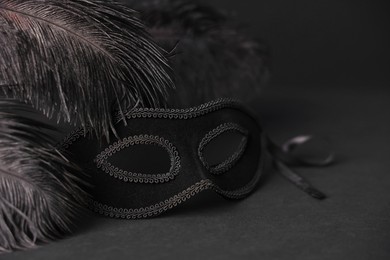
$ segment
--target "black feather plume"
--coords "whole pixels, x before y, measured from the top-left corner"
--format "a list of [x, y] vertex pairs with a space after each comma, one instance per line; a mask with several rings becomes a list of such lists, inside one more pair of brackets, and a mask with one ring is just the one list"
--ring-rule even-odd
[[165, 58], [160, 49], [150, 39], [143, 26], [135, 16], [134, 11], [114, 1], [64, 0], [0, 0], [0, 82], [2, 90], [10, 97], [28, 102], [49, 117], [55, 116], [73, 122], [79, 121], [83, 126], [92, 125], [98, 136], [104, 135], [108, 138], [110, 127], [112, 130], [111, 115], [113, 105], [115, 109], [135, 104], [147, 106], [160, 106], [166, 95], [166, 89], [173, 85], [166, 71], [167, 67]]
[[174, 107], [185, 107], [198, 105], [216, 98], [227, 97], [232, 97], [246, 101], [259, 97], [260, 91], [267, 83], [269, 78], [268, 50], [265, 44], [246, 35], [240, 27], [233, 22], [231, 17], [210, 6], [199, 4], [193, 1], [181, 0], [127, 0], [126, 3], [140, 12], [142, 18], [150, 28], [151, 33], [156, 41], [168, 50], [174, 48], [174, 55], [171, 59], [171, 65], [176, 75], [176, 91], [170, 95], [169, 104]]
[[74, 174], [79, 170], [63, 156], [53, 145], [48, 133], [52, 130], [50, 126], [20, 114], [28, 112], [28, 107], [14, 101], [0, 100], [0, 252], [11, 251], [15, 249], [19, 249], [35, 247], [37, 243], [54, 239], [71, 230], [72, 222], [85, 201], [85, 194], [83, 190], [84, 183]]

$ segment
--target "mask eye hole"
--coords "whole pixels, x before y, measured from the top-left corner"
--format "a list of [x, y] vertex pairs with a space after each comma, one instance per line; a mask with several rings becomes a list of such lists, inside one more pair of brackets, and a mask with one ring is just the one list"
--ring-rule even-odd
[[179, 173], [180, 167], [180, 157], [175, 147], [168, 141], [157, 136], [139, 135], [141, 136], [132, 136], [118, 141], [111, 145], [96, 157], [95, 162], [98, 168], [111, 176], [126, 182], [149, 183], [161, 183], [170, 181]]
[[131, 172], [148, 173], [152, 175], [155, 175], [159, 173], [169, 172], [170, 168], [170, 158], [168, 154], [162, 146], [152, 145], [140, 144], [136, 145], [127, 147], [120, 152], [113, 154], [108, 160], [108, 162], [122, 169], [126, 169]]
[[205, 135], [199, 146], [198, 155], [204, 166], [213, 174], [219, 175], [229, 170], [234, 166], [244, 153], [247, 143], [248, 135], [248, 131], [234, 123], [227, 123], [219, 126]]

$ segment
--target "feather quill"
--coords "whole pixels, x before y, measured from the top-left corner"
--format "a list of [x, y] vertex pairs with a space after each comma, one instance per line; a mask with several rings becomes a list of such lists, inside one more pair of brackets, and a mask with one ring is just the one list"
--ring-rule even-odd
[[92, 126], [96, 131], [97, 136], [104, 136], [108, 138], [110, 130], [113, 130], [111, 115], [112, 110], [137, 105], [152, 107], [164, 106], [167, 89], [174, 86], [167, 72], [168, 67], [162, 50], [151, 40], [144, 27], [136, 16], [134, 11], [114, 1], [64, 0], [0, 0], [0, 76], [1, 90], [9, 97], [27, 102], [50, 117], [56, 116], [58, 120], [64, 119], [69, 122]]
[[83, 176], [81, 172], [57, 150], [48, 134], [53, 128], [28, 116], [20, 116], [24, 114], [35, 115], [28, 106], [11, 100], [0, 100], [0, 253], [20, 249], [35, 247], [38, 242], [45, 242], [57, 238], [71, 230], [73, 222], [81, 211], [86, 197], [84, 190], [86, 184], [79, 177]]
[[129, 0], [125, 2], [135, 9], [140, 11], [141, 17], [150, 28], [150, 32], [156, 41], [166, 49], [174, 49], [174, 54], [170, 61], [175, 74], [176, 82], [176, 91], [169, 96], [169, 107], [184, 107], [195, 106], [214, 99], [224, 97], [233, 97], [245, 102], [249, 102], [259, 97], [262, 89], [267, 83], [269, 79], [269, 56], [267, 46], [260, 41], [253, 39], [244, 33], [242, 28], [236, 24], [230, 16], [208, 5], [200, 4], [194, 1], [182, 0]]

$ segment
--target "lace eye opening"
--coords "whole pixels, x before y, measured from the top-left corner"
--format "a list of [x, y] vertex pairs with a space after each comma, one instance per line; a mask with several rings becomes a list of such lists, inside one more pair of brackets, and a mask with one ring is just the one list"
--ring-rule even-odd
[[[201, 141], [198, 148], [198, 156], [200, 160], [206, 169], [212, 174], [216, 175], [220, 175], [228, 171], [235, 166], [240, 159], [244, 153], [247, 146], [248, 138], [248, 130], [239, 125], [235, 123], [229, 122], [231, 123], [225, 123], [220, 125], [216, 128], [206, 134]], [[217, 154], [219, 158], [212, 158], [216, 156], [211, 156], [211, 151], [216, 152], [214, 146], [212, 150], [207, 151], [208, 148], [213, 145], [213, 142], [216, 141], [224, 135], [229, 133], [237, 136], [233, 136], [236, 140], [230, 140], [229, 143], [230, 147], [226, 147], [226, 151], [218, 151], [222, 154]], [[224, 160], [220, 158], [225, 158]], [[239, 140], [236, 138], [239, 137]]]
[[[131, 136], [118, 141], [111, 145], [102, 152], [96, 156], [95, 161], [96, 166], [104, 172], [115, 178], [125, 182], [144, 183], [164, 183], [173, 180], [179, 173], [181, 166], [181, 160], [178, 152], [175, 146], [170, 142], [162, 137], [149, 135], [140, 135], [136, 136]], [[142, 173], [127, 171], [113, 165], [107, 160], [115, 154], [131, 146], [135, 146], [137, 145], [156, 145], [165, 149], [168, 153], [170, 160], [170, 168], [168, 172], [159, 174]]]

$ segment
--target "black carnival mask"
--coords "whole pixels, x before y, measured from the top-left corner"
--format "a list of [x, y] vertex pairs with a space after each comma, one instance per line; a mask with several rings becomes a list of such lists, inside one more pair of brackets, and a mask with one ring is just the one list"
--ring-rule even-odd
[[[265, 169], [267, 162], [273, 161], [284, 176], [314, 197], [321, 199], [325, 196], [315, 189], [307, 182], [288, 168], [285, 163], [305, 163], [289, 155], [289, 149], [308, 140], [293, 140], [283, 149], [273, 145], [266, 136], [258, 122], [242, 104], [231, 100], [223, 99], [188, 109], [134, 109], [126, 113], [126, 122], [118, 119], [116, 125], [116, 135], [111, 143], [103, 144], [87, 133], [92, 129], [78, 129], [65, 138], [61, 145], [69, 153], [90, 177], [89, 181], [93, 186], [89, 189], [92, 199], [90, 206], [96, 212], [111, 217], [132, 219], [155, 216], [172, 208], [205, 190], [212, 190], [228, 199], [239, 199], [248, 196], [256, 187]], [[171, 163], [158, 166], [163, 157]], [[161, 168], [160, 171], [150, 170], [154, 164]], [[325, 162], [312, 164], [321, 165], [329, 163], [331, 159], [329, 157]], [[136, 168], [141, 160], [145, 166]]]

